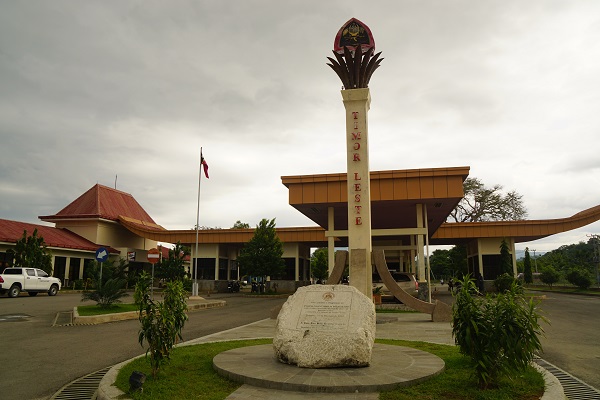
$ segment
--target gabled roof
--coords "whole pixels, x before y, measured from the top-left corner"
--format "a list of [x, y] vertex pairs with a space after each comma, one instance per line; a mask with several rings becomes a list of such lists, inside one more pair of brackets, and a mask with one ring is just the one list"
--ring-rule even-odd
[[130, 194], [98, 184], [97, 184], [56, 214], [48, 216], [40, 216], [39, 218], [44, 221], [54, 222], [62, 220], [75, 219], [95, 219], [100, 218], [114, 221], [118, 221], [120, 215], [153, 225], [156, 225], [150, 216]]
[[[0, 242], [15, 243], [22, 238], [24, 230], [28, 236], [33, 234], [34, 230], [38, 230], [38, 237], [42, 237], [48, 248], [50, 247], [83, 250], [95, 252], [100, 246], [68, 230], [23, 222], [0, 219]], [[110, 253], [119, 253], [119, 251], [106, 246]]]

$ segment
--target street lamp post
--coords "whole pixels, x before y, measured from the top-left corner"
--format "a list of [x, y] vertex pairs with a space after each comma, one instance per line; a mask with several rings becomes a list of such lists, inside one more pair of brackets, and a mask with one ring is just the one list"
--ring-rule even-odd
[[536, 250], [534, 249], [531, 250], [534, 252], [534, 264], [536, 274], [538, 272], [537, 268], [536, 255]]

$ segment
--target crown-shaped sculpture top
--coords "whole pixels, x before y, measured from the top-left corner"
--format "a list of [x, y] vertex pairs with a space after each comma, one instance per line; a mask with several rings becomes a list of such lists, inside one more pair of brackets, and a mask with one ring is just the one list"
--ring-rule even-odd
[[362, 54], [371, 48], [375, 51], [375, 43], [371, 31], [367, 25], [355, 18], [351, 18], [339, 30], [335, 38], [333, 51], [343, 55], [344, 47], [346, 47], [353, 51], [360, 45]]
[[327, 64], [334, 70], [341, 80], [345, 90], [361, 88], [367, 88], [373, 73], [379, 66], [383, 58], [379, 58], [381, 52], [374, 54], [375, 47], [375, 43], [370, 30], [365, 24], [355, 18], [351, 18], [338, 32], [334, 44], [333, 54], [335, 58], [326, 57], [331, 62]]

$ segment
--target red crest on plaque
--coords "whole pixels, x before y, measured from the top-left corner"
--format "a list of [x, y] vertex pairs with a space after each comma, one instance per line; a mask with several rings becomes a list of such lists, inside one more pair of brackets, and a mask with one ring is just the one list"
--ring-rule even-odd
[[335, 37], [334, 46], [334, 51], [342, 55], [344, 47], [348, 47], [352, 52], [359, 46], [361, 46], [362, 53], [366, 52], [369, 48], [373, 48], [375, 51], [375, 42], [368, 26], [355, 18], [352, 18], [342, 26]]

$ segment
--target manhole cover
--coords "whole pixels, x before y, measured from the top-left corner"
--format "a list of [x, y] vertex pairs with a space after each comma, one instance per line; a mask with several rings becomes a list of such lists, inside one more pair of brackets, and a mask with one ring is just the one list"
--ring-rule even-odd
[[0, 322], [21, 322], [27, 320], [27, 319], [32, 317], [31, 315], [25, 314], [6, 314], [4, 315], [0, 315]]

